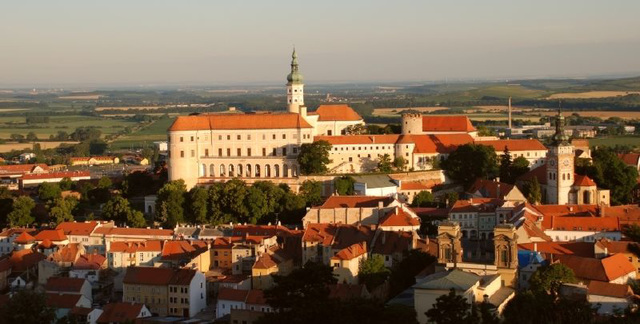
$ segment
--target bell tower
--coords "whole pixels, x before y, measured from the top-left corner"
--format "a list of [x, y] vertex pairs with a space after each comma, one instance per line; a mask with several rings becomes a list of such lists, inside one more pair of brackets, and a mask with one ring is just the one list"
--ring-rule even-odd
[[569, 138], [564, 134], [565, 118], [559, 109], [556, 118], [556, 131], [552, 139], [552, 144], [548, 152], [546, 168], [547, 184], [547, 189], [546, 204], [554, 204], [565, 205], [569, 203], [569, 194], [574, 181], [574, 146], [569, 143]]
[[288, 111], [294, 113], [300, 113], [300, 107], [304, 107], [304, 89], [303, 78], [301, 74], [299, 73], [299, 69], [296, 52], [294, 47], [292, 55], [291, 70], [287, 77], [287, 99]]
[[454, 263], [454, 264], [462, 262], [462, 256], [463, 252], [461, 242], [462, 235], [460, 229], [460, 224], [456, 222], [442, 222], [438, 227], [438, 234], [437, 238], [438, 246], [438, 263], [441, 264]]

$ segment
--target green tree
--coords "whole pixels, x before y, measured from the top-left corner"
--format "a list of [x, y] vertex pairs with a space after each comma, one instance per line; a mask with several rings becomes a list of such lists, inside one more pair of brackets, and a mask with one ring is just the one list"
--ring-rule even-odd
[[531, 180], [527, 181], [523, 183], [522, 188], [522, 193], [527, 199], [529, 203], [534, 204], [540, 203], [542, 201], [542, 197], [540, 185], [536, 177]]
[[400, 156], [397, 157], [393, 159], [393, 166], [398, 170], [405, 170], [405, 168], [408, 162], [404, 157]]
[[541, 267], [531, 276], [529, 282], [532, 290], [537, 293], [547, 293], [557, 297], [557, 293], [562, 283], [576, 283], [577, 281], [573, 271], [565, 265], [560, 263], [550, 265]]
[[28, 133], [26, 137], [27, 141], [37, 141], [38, 139], [37, 134], [36, 136], [35, 132], [32, 131]]
[[459, 146], [454, 152], [452, 152], [446, 160], [442, 162], [442, 166], [448, 176], [457, 182], [462, 183], [466, 189], [478, 178], [488, 179], [495, 175], [497, 171], [496, 156], [493, 147], [481, 145], [469, 144]]
[[276, 186], [273, 182], [269, 181], [258, 181], [251, 186], [262, 191], [266, 196], [268, 214], [274, 214], [280, 212], [284, 209], [281, 202], [285, 193], [290, 191], [287, 185], [286, 191], [281, 185]]
[[208, 216], [209, 214], [208, 222], [213, 225], [218, 225], [226, 222], [222, 207], [221, 199], [222, 195], [222, 190], [224, 186], [222, 183], [213, 183], [208, 189]]
[[0, 306], [0, 323], [19, 323], [28, 324], [35, 323], [52, 323], [56, 318], [54, 309], [47, 306], [46, 298], [44, 294], [33, 291], [31, 290], [25, 289], [19, 291], [12, 296], [7, 302]]
[[300, 190], [301, 194], [307, 203], [308, 206], [317, 206], [322, 204], [324, 200], [323, 197], [323, 185], [321, 182], [313, 180], [305, 180], [302, 184]]
[[127, 222], [129, 214], [131, 209], [129, 201], [121, 196], [117, 195], [111, 198], [102, 208], [102, 217], [108, 220], [112, 220], [116, 222], [120, 222], [122, 223]]
[[349, 176], [343, 176], [341, 177], [337, 177], [334, 181], [337, 193], [340, 195], [354, 195], [354, 189], [355, 179]]
[[12, 205], [12, 210], [7, 216], [8, 221], [11, 226], [27, 226], [31, 224], [35, 221], [35, 217], [30, 214], [35, 207], [35, 202], [28, 196], [20, 196], [15, 198]]
[[444, 194], [443, 199], [444, 197], [444, 202], [446, 203], [447, 207], [451, 207], [456, 203], [459, 198], [459, 196], [457, 192], [448, 192]]
[[252, 186], [253, 187], [248, 188], [244, 203], [248, 212], [249, 222], [252, 224], [256, 224], [258, 221], [269, 213], [269, 206], [266, 194], [263, 191], [256, 187]]
[[40, 200], [44, 202], [50, 202], [61, 196], [61, 190], [60, 186], [56, 183], [53, 183], [45, 182], [41, 184], [40, 185], [38, 189], [38, 195]]
[[626, 204], [631, 202], [633, 189], [637, 184], [638, 172], [635, 168], [627, 165], [616, 155], [614, 151], [608, 148], [599, 148], [592, 151], [592, 164], [580, 167], [576, 171], [577, 173], [588, 176], [596, 182], [600, 188], [611, 190], [610, 198], [612, 205]]
[[112, 184], [112, 182], [110, 178], [106, 176], [102, 176], [98, 182], [98, 183], [97, 187], [101, 189], [107, 189], [111, 188]]
[[385, 154], [381, 156], [380, 156], [378, 161], [377, 168], [379, 172], [388, 173], [392, 171], [392, 162], [391, 158], [389, 154]]
[[460, 295], [456, 294], [455, 290], [451, 289], [449, 293], [441, 296], [436, 299], [436, 303], [425, 313], [428, 318], [430, 323], [441, 324], [477, 323], [476, 321], [472, 321], [471, 316], [471, 305], [468, 303], [466, 298]]
[[204, 224], [208, 223], [207, 215], [208, 211], [209, 193], [206, 188], [196, 186], [192, 188], [189, 192], [188, 197], [189, 197], [187, 207], [189, 211], [188, 216], [188, 221], [194, 224]]
[[322, 174], [328, 171], [327, 165], [331, 163], [329, 157], [329, 153], [331, 149], [331, 144], [326, 141], [322, 140], [311, 143], [306, 143], [301, 145], [299, 154], [297, 160], [300, 167], [300, 171], [303, 175], [316, 174]]
[[244, 181], [238, 179], [234, 179], [225, 183], [222, 191], [221, 200], [224, 212], [237, 218], [238, 222], [244, 222], [248, 221], [249, 211], [245, 204], [245, 200], [248, 193], [248, 189]]
[[297, 224], [301, 223], [302, 218], [305, 214], [306, 201], [301, 195], [297, 195], [291, 192], [286, 192], [283, 196], [280, 203], [283, 207], [283, 211], [280, 216], [283, 223], [290, 224]]
[[428, 207], [433, 205], [434, 199], [433, 195], [431, 192], [427, 191], [421, 191], [416, 195], [415, 195], [411, 204], [412, 207]]
[[512, 160], [510, 152], [506, 144], [503, 153], [500, 157], [499, 173], [500, 181], [504, 182], [511, 183], [512, 180], [511, 171]]
[[59, 183], [60, 189], [64, 191], [69, 190], [71, 190], [73, 186], [73, 181], [68, 177], [64, 177]]
[[53, 205], [49, 211], [50, 217], [56, 224], [59, 224], [66, 221], [73, 221], [74, 219], [73, 212], [74, 208], [78, 205], [78, 201], [72, 197], [60, 198], [55, 198]]
[[131, 209], [128, 215], [127, 216], [127, 225], [131, 227], [141, 228], [146, 227], [147, 223], [143, 213], [142, 212], [137, 210]]
[[359, 272], [358, 276], [360, 281], [360, 283], [364, 283], [370, 291], [375, 288], [384, 283], [390, 275], [391, 271], [385, 266], [384, 261], [384, 257], [381, 255], [374, 255], [367, 259], [363, 259], [360, 263], [359, 268]]
[[329, 293], [328, 285], [337, 283], [337, 279], [334, 277], [332, 268], [323, 264], [319, 264], [308, 262], [302, 268], [294, 270], [287, 276], [277, 275], [273, 275], [275, 286], [265, 291], [265, 296], [269, 304], [276, 309], [280, 311], [298, 307], [312, 307], [316, 303], [324, 301], [328, 299]]
[[528, 172], [529, 172], [529, 161], [524, 157], [520, 156], [513, 160], [513, 161], [509, 169], [509, 173], [510, 177], [507, 183], [514, 184], [518, 178]]
[[180, 179], [168, 182], [158, 191], [156, 203], [156, 212], [158, 219], [162, 221], [166, 226], [172, 228], [180, 223], [184, 223], [184, 210], [183, 206], [185, 201], [186, 187], [184, 180]]

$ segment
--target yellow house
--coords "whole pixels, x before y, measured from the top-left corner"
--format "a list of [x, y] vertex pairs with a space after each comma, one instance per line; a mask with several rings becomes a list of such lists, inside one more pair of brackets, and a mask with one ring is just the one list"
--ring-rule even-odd
[[627, 241], [613, 241], [606, 238], [602, 238], [594, 243], [594, 253], [595, 257], [600, 258], [604, 258], [619, 253], [625, 255], [631, 263], [636, 271], [636, 278], [640, 277], [640, 258], [635, 254], [631, 250], [634, 245], [636, 249], [640, 248], [640, 244], [638, 243]]
[[208, 244], [203, 241], [195, 241], [191, 242], [183, 240], [177, 240], [173, 241], [169, 240], [164, 243], [162, 251], [161, 261], [170, 263], [177, 266], [186, 266], [204, 273], [209, 271], [211, 263], [211, 256]]
[[119, 164], [119, 157], [103, 156], [94, 156], [92, 157], [71, 157], [70, 162], [71, 166], [82, 165], [93, 165], [114, 164]]
[[253, 289], [265, 290], [271, 288], [273, 285], [273, 279], [272, 274], [287, 275], [292, 271], [294, 266], [292, 257], [283, 250], [276, 246], [271, 248], [265, 253], [264, 253], [257, 259], [252, 268], [252, 281]]
[[358, 282], [357, 278], [361, 261], [367, 258], [367, 251], [366, 242], [361, 242], [352, 245], [339, 251], [336, 255], [331, 258], [330, 263], [333, 269], [333, 273], [338, 278], [338, 283], [357, 284]]

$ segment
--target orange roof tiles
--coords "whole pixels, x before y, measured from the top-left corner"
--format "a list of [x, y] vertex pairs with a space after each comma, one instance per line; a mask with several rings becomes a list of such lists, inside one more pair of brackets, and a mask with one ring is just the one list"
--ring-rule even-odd
[[319, 115], [318, 121], [358, 121], [364, 119], [350, 107], [347, 105], [341, 104], [336, 105], [321, 105], [317, 108], [315, 112]]
[[109, 303], [103, 306], [103, 312], [97, 320], [97, 323], [133, 323], [140, 314], [144, 305], [142, 304], [132, 303], [119, 302], [115, 303]]
[[431, 189], [437, 185], [441, 183], [441, 181], [439, 180], [428, 180], [424, 181], [402, 181], [401, 183], [400, 190], [427, 190]]
[[147, 267], [128, 267], [124, 276], [123, 283], [137, 285], [151, 285], [162, 286], [171, 284], [172, 285], [189, 285], [196, 273], [196, 270], [188, 269], [157, 268]]
[[48, 259], [57, 262], [75, 262], [78, 256], [80, 251], [80, 247], [79, 243], [71, 243], [68, 244], [49, 256]]
[[593, 186], [597, 186], [597, 185], [592, 179], [587, 176], [575, 174], [574, 178], [575, 180], [573, 185], [576, 186], [589, 186], [587, 187]]
[[155, 237], [160, 236], [173, 236], [173, 230], [169, 229], [160, 229], [138, 228], [114, 227], [100, 227], [94, 230], [94, 234], [110, 236], [134, 236], [138, 237], [145, 236]]
[[544, 229], [554, 230], [579, 231], [618, 231], [620, 228], [617, 217], [591, 217], [587, 216], [583, 217], [572, 217], [550, 216], [545, 216], [543, 219], [542, 225]]
[[313, 141], [318, 141], [323, 140], [328, 142], [332, 145], [373, 145], [390, 144], [394, 144], [397, 142], [401, 135], [393, 134], [389, 134], [387, 135], [351, 135], [329, 136], [315, 136]]
[[17, 164], [13, 165], [1, 165], [0, 168], [0, 174], [4, 174], [9, 173], [13, 174], [16, 173], [30, 173], [34, 171], [37, 167], [41, 168], [44, 172], [49, 171], [49, 167], [45, 164]]
[[330, 245], [333, 241], [335, 235], [337, 231], [337, 226], [333, 224], [308, 224], [307, 228], [306, 228], [302, 238], [303, 242], [318, 242], [326, 246]]
[[89, 236], [98, 225], [98, 221], [91, 221], [89, 222], [63, 222], [59, 224], [56, 228], [61, 230], [67, 235], [82, 235]]
[[14, 241], [14, 243], [19, 244], [27, 244], [34, 243], [36, 239], [31, 235], [25, 231], [24, 230]]
[[80, 293], [85, 282], [88, 282], [84, 279], [79, 278], [61, 277], [50, 277], [47, 282], [44, 289], [48, 292], [67, 292]]
[[33, 267], [37, 267], [37, 264], [42, 260], [46, 259], [46, 256], [44, 254], [27, 249], [24, 250], [14, 251], [11, 255], [9, 259], [11, 263], [13, 271], [18, 273], [23, 272]]
[[441, 132], [456, 131], [471, 132], [476, 130], [467, 116], [454, 115], [448, 116], [422, 116], [422, 130], [425, 132]]
[[636, 271], [636, 270], [625, 255], [619, 253], [605, 258], [601, 260], [603, 266], [606, 274], [608, 278], [614, 279]]
[[386, 255], [390, 255], [396, 253], [402, 253], [411, 249], [412, 244], [413, 236], [412, 232], [392, 231], [381, 231], [378, 235], [374, 244], [372, 248], [372, 253], [377, 254]]
[[608, 296], [609, 297], [626, 298], [632, 296], [633, 292], [629, 285], [625, 284], [616, 284], [605, 282], [595, 281], [591, 281], [588, 286], [588, 291], [590, 295]]
[[334, 256], [330, 259], [347, 260], [351, 260], [360, 256], [366, 253], [367, 253], [366, 245], [366, 242], [356, 243], [350, 246], [341, 250]]
[[510, 152], [519, 151], [547, 151], [547, 149], [539, 140], [535, 139], [506, 139], [504, 140], [476, 141], [475, 140], [475, 144], [480, 145], [489, 146], [493, 147], [498, 154], [502, 154], [506, 146]]
[[292, 113], [263, 113], [259, 114], [215, 114], [188, 116], [178, 116], [168, 131], [214, 130], [253, 129], [288, 129], [309, 128], [313, 127], [307, 121], [298, 114]]
[[269, 269], [277, 266], [278, 263], [277, 260], [267, 253], [263, 253], [256, 261], [253, 266], [253, 268], [258, 269]]
[[352, 208], [369, 207], [371, 208], [378, 207], [380, 201], [383, 203], [383, 206], [387, 206], [389, 204], [394, 200], [392, 197], [382, 196], [330, 196], [322, 205], [315, 208]]
[[603, 238], [595, 242], [595, 245], [603, 249], [607, 248], [607, 252], [612, 254], [619, 253], [632, 253], [632, 250], [635, 249], [640, 250], [640, 243], [629, 241], [614, 241], [604, 238]]
[[507, 183], [506, 183], [489, 180], [481, 179], [477, 179], [468, 191], [470, 193], [475, 193], [479, 191], [483, 197], [490, 198], [498, 198], [503, 199], [505, 195], [511, 191], [515, 186]]
[[618, 157], [622, 159], [624, 163], [631, 166], [636, 167], [640, 164], [640, 153], [628, 153], [626, 154], [618, 154]]
[[55, 246], [51, 240], [47, 238], [48, 239], [44, 239], [39, 245], [39, 247], [46, 248], [44, 249], [49, 249]]
[[46, 293], [46, 302], [49, 307], [57, 308], [70, 309], [74, 308], [78, 304], [80, 299], [83, 296], [79, 294], [68, 294], [50, 293]]
[[253, 289], [248, 292], [245, 303], [246, 302], [247, 305], [268, 305], [267, 301], [262, 290], [254, 289]]
[[414, 153], [423, 154], [433, 154], [437, 153], [446, 154], [455, 151], [459, 146], [473, 142], [473, 138], [467, 134], [439, 134], [435, 135], [403, 135], [402, 143], [415, 143]]
[[22, 178], [23, 180], [44, 179], [52, 179], [70, 177], [68, 178], [85, 177], [90, 177], [90, 171], [66, 171], [64, 172], [38, 173], [30, 174], [25, 174]]
[[133, 253], [140, 252], [162, 252], [162, 241], [154, 240], [147, 240], [149, 241], [131, 242], [114, 242], [110, 243], [110, 247], [109, 252]]
[[635, 268], [633, 266], [623, 254], [618, 254], [602, 259], [588, 258], [572, 255], [564, 255], [560, 254], [554, 258], [574, 271], [576, 277], [587, 280], [594, 280], [598, 281], [609, 282], [629, 273], [635, 272]]
[[87, 255], [81, 255], [75, 262], [73, 266], [74, 270], [75, 269], [98, 270], [102, 268], [105, 263], [106, 259], [104, 256], [97, 254], [89, 254]]
[[36, 241], [43, 241], [46, 239], [51, 240], [49, 241], [55, 242], [64, 241], [68, 239], [64, 233], [64, 231], [60, 229], [56, 229], [58, 230], [44, 230], [38, 233], [35, 237]]
[[593, 244], [589, 242], [537, 242], [535, 243], [528, 243], [518, 244], [519, 249], [523, 250], [532, 251], [549, 254], [563, 254], [594, 258], [594, 253]]
[[235, 301], [241, 302], [245, 302], [248, 294], [249, 292], [248, 290], [244, 290], [228, 288], [220, 288], [220, 290], [218, 294], [218, 300]]
[[547, 184], [547, 177], [546, 168], [544, 167], [537, 167], [520, 176], [517, 180], [520, 181], [533, 181], [534, 178], [536, 178], [539, 184]]
[[389, 212], [385, 215], [379, 220], [379, 225], [387, 227], [388, 226], [420, 226], [420, 219], [417, 217], [413, 217], [402, 209], [397, 207], [393, 210]]
[[191, 243], [187, 241], [181, 240], [171, 240], [165, 242], [162, 251], [162, 259], [181, 259], [188, 258], [190, 259], [208, 250], [208, 246], [202, 242], [195, 242]]

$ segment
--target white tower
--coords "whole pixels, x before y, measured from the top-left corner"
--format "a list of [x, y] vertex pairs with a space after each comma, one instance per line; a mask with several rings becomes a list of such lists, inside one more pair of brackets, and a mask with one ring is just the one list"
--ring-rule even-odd
[[565, 119], [559, 110], [556, 120], [556, 132], [553, 137], [553, 143], [549, 151], [547, 158], [547, 194], [546, 196], [548, 204], [554, 204], [565, 205], [569, 203], [569, 194], [574, 181], [574, 147], [569, 143], [568, 138], [564, 133], [564, 127]]
[[288, 111], [294, 113], [300, 113], [300, 107], [304, 106], [304, 91], [303, 76], [299, 73], [298, 68], [297, 53], [296, 55], [295, 47], [292, 54], [291, 71], [287, 78], [287, 97]]

